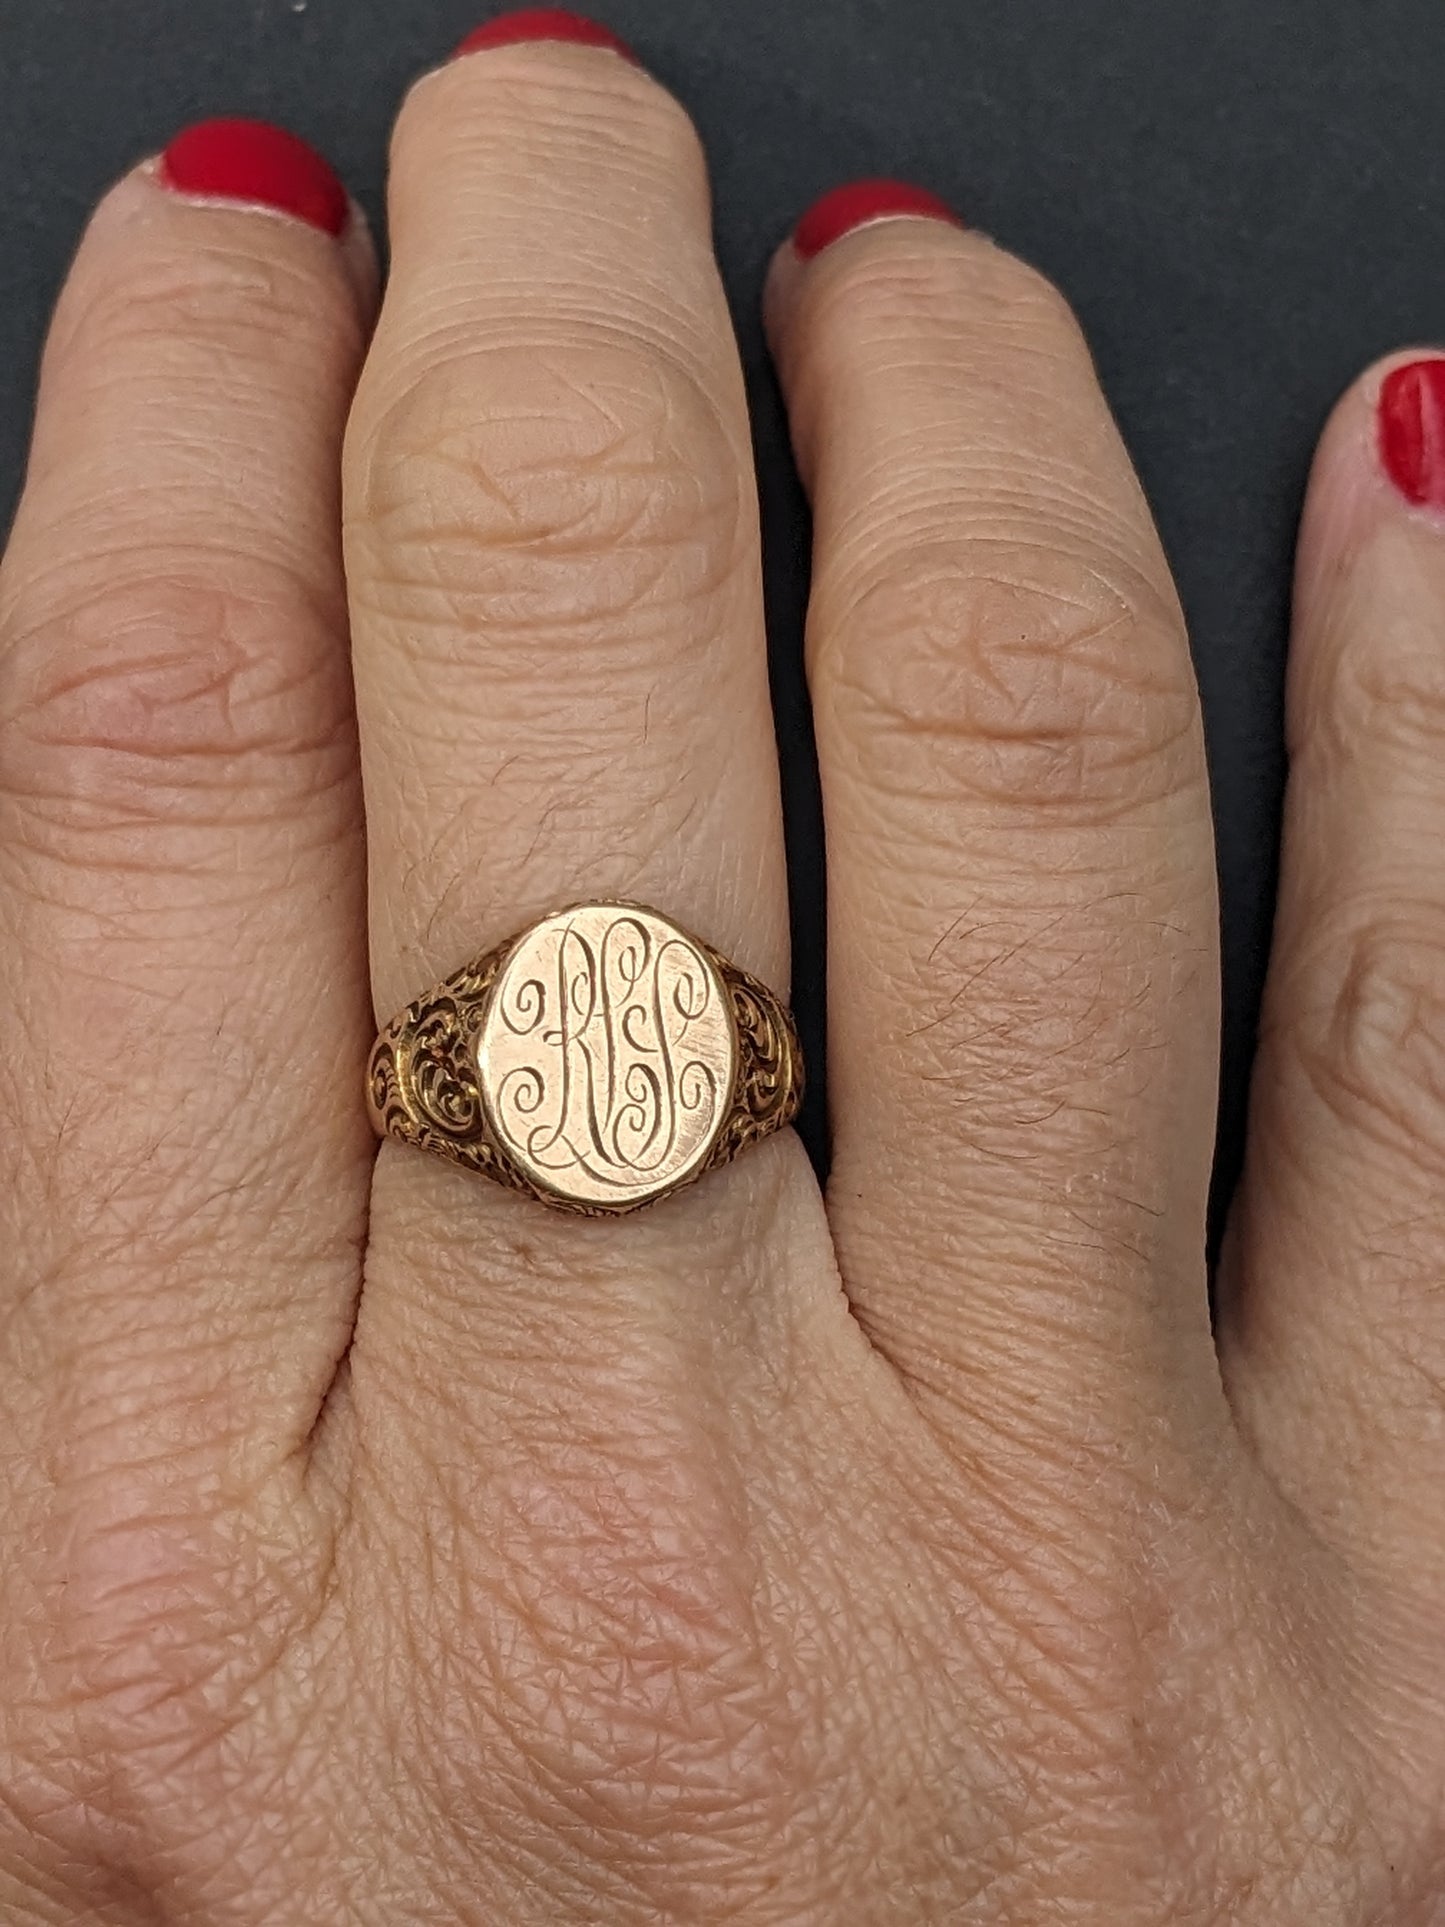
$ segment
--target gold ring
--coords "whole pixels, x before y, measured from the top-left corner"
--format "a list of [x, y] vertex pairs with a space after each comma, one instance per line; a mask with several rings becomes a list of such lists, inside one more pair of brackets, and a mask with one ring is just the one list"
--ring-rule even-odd
[[769, 988], [665, 916], [638, 903], [585, 902], [549, 915], [453, 974], [407, 1007], [379, 1035], [368, 1064], [368, 1102], [375, 1130], [432, 1152], [560, 1209], [592, 1216], [623, 1214], [670, 1194], [792, 1121], [803, 1093], [802, 1057], [790, 1013]]

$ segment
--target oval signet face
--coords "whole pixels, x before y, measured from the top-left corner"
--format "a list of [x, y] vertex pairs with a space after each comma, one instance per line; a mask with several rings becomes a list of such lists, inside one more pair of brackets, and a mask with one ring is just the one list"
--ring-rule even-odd
[[496, 980], [476, 1050], [481, 1086], [495, 1135], [531, 1181], [568, 1200], [618, 1208], [643, 1202], [679, 1182], [703, 1164], [731, 1102], [738, 1049], [730, 999], [713, 963], [690, 937], [653, 912], [623, 905], [586, 905], [548, 917], [520, 938]]

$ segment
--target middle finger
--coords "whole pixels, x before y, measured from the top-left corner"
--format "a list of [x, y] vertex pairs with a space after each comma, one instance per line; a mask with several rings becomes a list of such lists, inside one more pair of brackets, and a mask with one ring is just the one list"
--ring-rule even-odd
[[1157, 539], [1072, 315], [1038, 274], [984, 239], [938, 219], [876, 219], [819, 250], [832, 221], [861, 204], [856, 189], [817, 208], [776, 262], [769, 313], [796, 442], [813, 496], [816, 551], [808, 649], [829, 835], [830, 1084], [837, 1117], [829, 1212], [850, 1294], [870, 1335], [957, 1428], [966, 1409], [988, 1428], [1035, 1425], [1043, 1386], [1053, 1388], [1054, 1420], [1114, 1438], [1097, 1420], [1108, 1397], [1129, 1413], [1160, 1383], [1214, 1381], [1203, 1278], [1205, 1192], [1214, 1104], [1214, 882], [1200, 722], [1180, 612]]

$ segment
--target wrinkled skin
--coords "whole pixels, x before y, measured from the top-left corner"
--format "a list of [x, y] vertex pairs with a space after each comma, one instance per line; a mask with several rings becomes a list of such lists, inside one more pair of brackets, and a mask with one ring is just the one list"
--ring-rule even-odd
[[109, 194], [86, 234], [47, 352], [31, 475], [0, 579], [0, 1287], [4, 1294], [0, 1506], [0, 1914], [21, 1924], [652, 1923], [1428, 1927], [1445, 1908], [1445, 521], [1396, 492], [1377, 459], [1372, 369], [1332, 419], [1306, 508], [1291, 673], [1292, 774], [1282, 896], [1244, 1185], [1232, 1219], [1211, 1335], [1202, 1252], [1216, 1069], [1216, 910], [1202, 736], [1181, 618], [1157, 540], [1072, 319], [1046, 282], [982, 238], [935, 220], [885, 220], [771, 270], [767, 320], [817, 521], [808, 651], [828, 820], [833, 1168], [826, 1198], [792, 1134], [635, 1218], [568, 1220], [368, 1132], [359, 1087], [374, 1020], [555, 903], [604, 894], [655, 902], [776, 986], [787, 984], [787, 913], [747, 427], [695, 136], [676, 101], [613, 52], [542, 44], [481, 52], [419, 82], [400, 118], [391, 191], [392, 277], [380, 318], [367, 239], [167, 191], [145, 166]]

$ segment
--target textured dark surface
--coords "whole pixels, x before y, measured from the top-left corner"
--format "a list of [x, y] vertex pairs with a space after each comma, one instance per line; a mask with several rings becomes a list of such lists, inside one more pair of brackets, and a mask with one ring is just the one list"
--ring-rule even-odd
[[[817, 817], [797, 659], [807, 534], [755, 319], [759, 279], [770, 248], [815, 191], [858, 172], [902, 172], [950, 196], [971, 221], [1044, 267], [1070, 294], [1091, 334], [1108, 390], [1157, 512], [1191, 619], [1210, 739], [1225, 913], [1226, 1017], [1222, 1178], [1236, 1163], [1256, 1003], [1268, 943], [1282, 759], [1280, 701], [1290, 546], [1311, 443], [1332, 398], [1363, 362], [1401, 342], [1445, 336], [1445, 145], [1438, 134], [1445, 83], [1445, 8], [1433, 0], [845, 0], [609, 0], [605, 15], [692, 108], [714, 157], [719, 245], [752, 383], [764, 494], [775, 668], [788, 779], [800, 937], [799, 1003], [816, 1062], [820, 903]], [[0, 0], [0, 273], [0, 517], [18, 485], [35, 357], [47, 308], [89, 203], [111, 177], [189, 118], [227, 110], [280, 118], [322, 145], [377, 217], [388, 119], [409, 75], [443, 55], [479, 15], [452, 0]]]

